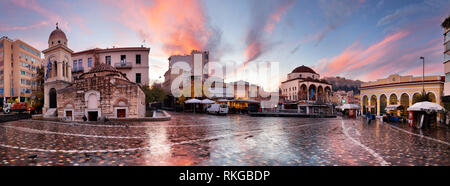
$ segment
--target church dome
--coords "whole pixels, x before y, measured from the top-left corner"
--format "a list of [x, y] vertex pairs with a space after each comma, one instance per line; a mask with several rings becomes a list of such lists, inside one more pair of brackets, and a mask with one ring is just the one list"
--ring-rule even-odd
[[58, 44], [62, 44], [66, 46], [67, 46], [67, 38], [65, 33], [57, 26], [56, 25], [56, 29], [52, 31], [49, 37], [48, 43], [50, 48], [51, 47], [54, 46]]
[[310, 73], [317, 74], [315, 71], [310, 68], [306, 66], [302, 65], [303, 66], [300, 66], [296, 68], [291, 72], [293, 73]]

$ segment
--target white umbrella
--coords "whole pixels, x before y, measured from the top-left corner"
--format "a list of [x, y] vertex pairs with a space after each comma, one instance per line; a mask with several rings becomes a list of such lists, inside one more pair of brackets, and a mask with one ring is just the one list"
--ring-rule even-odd
[[208, 99], [201, 100], [201, 103], [204, 104], [212, 104], [216, 103], [212, 100]]
[[218, 99], [217, 102], [229, 102], [231, 100], [223, 99]]
[[360, 106], [355, 104], [345, 104], [340, 107], [342, 110], [349, 109], [349, 110], [352, 109], [360, 109]]
[[201, 100], [199, 100], [194, 98], [192, 99], [187, 100], [184, 102], [188, 104], [193, 103], [202, 103]]
[[406, 110], [411, 111], [418, 111], [435, 112], [444, 112], [445, 110], [442, 106], [436, 103], [428, 102], [429, 101], [425, 101], [423, 102], [419, 102], [414, 104]]

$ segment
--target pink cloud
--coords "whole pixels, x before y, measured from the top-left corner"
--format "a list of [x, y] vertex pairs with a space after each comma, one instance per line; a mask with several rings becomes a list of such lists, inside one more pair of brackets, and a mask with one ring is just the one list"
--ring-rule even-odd
[[288, 10], [289, 9], [294, 5], [295, 1], [289, 1], [289, 2], [280, 6], [275, 12], [270, 15], [269, 14], [269, 19], [268, 19], [266, 24], [264, 28], [265, 31], [269, 33], [272, 33], [273, 29], [274, 29], [276, 24], [281, 20], [281, 16], [287, 12]]
[[0, 25], [0, 31], [10, 31], [23, 30], [27, 30], [31, 29], [40, 28], [40, 27], [49, 25], [50, 24], [46, 21], [42, 21], [40, 22], [35, 24], [23, 26], [16, 26], [4, 25]]
[[360, 41], [355, 41], [352, 45], [347, 48], [339, 55], [333, 58], [325, 64], [323, 61], [318, 63], [321, 65], [320, 72], [326, 76], [335, 76], [339, 75], [343, 72], [350, 72], [357, 71], [361, 68], [368, 65], [376, 63], [388, 54], [399, 43], [395, 43], [405, 37], [410, 33], [404, 31], [400, 31], [389, 35], [385, 37], [380, 41], [366, 48], [362, 47], [359, 42]]

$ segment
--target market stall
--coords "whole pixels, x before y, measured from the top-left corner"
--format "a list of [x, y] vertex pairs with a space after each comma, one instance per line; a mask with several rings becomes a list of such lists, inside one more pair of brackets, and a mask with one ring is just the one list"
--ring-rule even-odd
[[437, 114], [445, 112], [445, 109], [440, 105], [436, 103], [425, 101], [423, 102], [419, 102], [414, 104], [410, 107], [407, 109], [409, 113], [409, 120], [410, 126], [414, 126], [418, 128], [422, 128], [423, 127], [428, 128], [432, 126], [436, 127], [438, 119], [437, 118]]

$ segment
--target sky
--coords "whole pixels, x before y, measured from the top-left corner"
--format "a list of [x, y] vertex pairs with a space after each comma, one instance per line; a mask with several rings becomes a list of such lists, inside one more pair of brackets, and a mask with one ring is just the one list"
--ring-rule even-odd
[[338, 76], [356, 80], [372, 81], [394, 74], [419, 76], [422, 72], [422, 62], [418, 57], [425, 56], [427, 75], [443, 75], [443, 30], [439, 25], [450, 13], [450, 0], [256, 0], [152, 0], [142, 1], [120, 0], [1, 0], [0, 5], [0, 35], [22, 40], [41, 50], [46, 49], [48, 37], [58, 21], [60, 28], [67, 34], [69, 48], [75, 51], [79, 51], [97, 47], [102, 48], [137, 46], [143, 45], [150, 48], [150, 81], [163, 81], [163, 74], [168, 68], [168, 57], [177, 54], [189, 54], [193, 49], [210, 51], [211, 60], [221, 62], [233, 61], [243, 67], [250, 63], [269, 61], [279, 62], [279, 78], [282, 82], [295, 67], [305, 65], [312, 68], [323, 77], [331, 77]]

